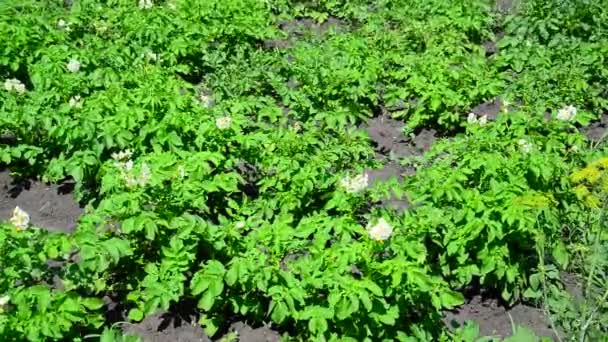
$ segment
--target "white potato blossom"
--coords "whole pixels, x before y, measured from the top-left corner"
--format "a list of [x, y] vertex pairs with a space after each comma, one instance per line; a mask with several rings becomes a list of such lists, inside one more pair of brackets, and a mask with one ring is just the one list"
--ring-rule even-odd
[[150, 181], [151, 175], [151, 171], [149, 167], [146, 163], [143, 163], [141, 167], [140, 174], [138, 178], [138, 185], [143, 186], [144, 186]]
[[203, 92], [201, 92], [198, 97], [200, 102], [203, 106], [207, 108], [211, 108], [213, 105], [213, 101], [212, 97], [208, 95]]
[[13, 211], [12, 216], [9, 221], [12, 224], [20, 230], [27, 228], [30, 222], [30, 219], [29, 214], [17, 206], [18, 207], [15, 207]]
[[393, 227], [383, 218], [379, 218], [374, 225], [368, 224], [367, 229], [371, 239], [378, 241], [384, 241], [390, 238], [393, 232]]
[[1, 308], [7, 305], [10, 301], [10, 296], [6, 295], [0, 297], [0, 308]]
[[146, 54], [146, 56], [150, 61], [155, 62], [158, 60], [158, 54], [151, 51], [148, 51]]
[[15, 93], [21, 94], [25, 93], [26, 89], [24, 84], [20, 81], [17, 79], [14, 78], [10, 79], [6, 79], [4, 83], [4, 87], [6, 91], [13, 92], [17, 92]]
[[364, 190], [368, 185], [369, 181], [369, 177], [367, 173], [363, 173], [354, 177], [346, 176], [340, 181], [340, 185], [344, 188], [347, 193], [358, 193]]
[[519, 139], [518, 141], [518, 145], [519, 145], [521, 150], [525, 153], [529, 153], [532, 150], [533, 144], [524, 139]]
[[217, 119], [216, 120], [216, 125], [218, 129], [223, 130], [230, 128], [232, 121], [231, 117], [227, 116], [225, 116]]
[[487, 115], [484, 115], [478, 119], [478, 124], [481, 126], [485, 126], [487, 123]]
[[63, 19], [59, 19], [57, 23], [57, 28], [60, 30], [64, 30], [68, 32], [72, 31], [71, 30], [71, 23], [69, 22], [67, 22]]
[[179, 165], [181, 166], [178, 166], [178, 171], [180, 178], [185, 178], [186, 176], [185, 167], [183, 165]]
[[140, 9], [149, 9], [153, 7], [153, 3], [152, 0], [139, 0], [139, 1], [138, 5]]
[[131, 171], [133, 168], [133, 161], [131, 160], [129, 160], [124, 163], [124, 170], [129, 171]]
[[557, 118], [558, 120], [567, 121], [571, 121], [575, 118], [577, 114], [577, 110], [575, 106], [569, 105], [559, 110], [557, 114]]
[[69, 101], [69, 106], [72, 108], [82, 108], [83, 102], [82, 104], [81, 97], [78, 95], [71, 97]]
[[119, 161], [124, 160], [130, 159], [132, 157], [132, 153], [128, 148], [127, 150], [121, 151], [117, 153], [116, 152], [112, 153], [111, 157], [115, 160]]
[[238, 229], [243, 229], [245, 227], [245, 223], [242, 221], [240, 221], [236, 223], [235, 226]]
[[125, 161], [125, 159], [130, 158], [132, 155], [131, 151], [127, 150], [121, 152], [112, 154], [112, 158], [116, 160], [114, 165], [120, 170], [121, 176], [125, 184], [128, 188], [133, 188], [139, 186], [143, 187], [148, 184], [151, 178], [151, 169], [147, 163], [142, 163], [138, 175], [134, 170], [134, 162], [130, 159]]
[[469, 113], [467, 117], [467, 121], [469, 124], [473, 124], [477, 123], [477, 117], [475, 113]]
[[467, 117], [467, 122], [470, 124], [478, 124], [481, 126], [485, 126], [487, 123], [487, 115], [484, 115], [478, 118], [476, 114], [474, 113], [469, 113]]
[[81, 64], [77, 59], [73, 58], [69, 60], [69, 61], [67, 64], [67, 68], [70, 72], [75, 73], [76, 73], [80, 70], [81, 66]]

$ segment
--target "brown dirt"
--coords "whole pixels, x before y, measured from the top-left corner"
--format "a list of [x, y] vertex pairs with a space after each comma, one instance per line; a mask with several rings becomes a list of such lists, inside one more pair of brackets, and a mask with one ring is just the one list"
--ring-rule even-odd
[[470, 111], [474, 113], [478, 116], [486, 115], [489, 121], [495, 121], [501, 110], [503, 106], [503, 102], [501, 98], [498, 97], [490, 101], [478, 105]]
[[496, 299], [484, 299], [479, 295], [473, 297], [464, 305], [460, 308], [452, 312], [447, 312], [444, 317], [444, 323], [449, 327], [456, 327], [464, 325], [464, 321], [471, 320], [476, 322], [479, 326], [480, 336], [490, 336], [503, 338], [513, 335], [513, 324], [525, 326], [535, 332], [536, 336], [549, 337], [555, 340], [556, 336], [543, 312], [537, 308], [521, 304], [508, 309], [500, 305]]
[[369, 120], [366, 124], [360, 127], [367, 132], [375, 147], [376, 152], [382, 155], [390, 157], [390, 159], [418, 156], [429, 150], [434, 142], [437, 140], [437, 132], [432, 129], [423, 129], [412, 139], [404, 136], [403, 132], [404, 122], [393, 119], [389, 115], [385, 114]]
[[49, 185], [38, 181], [30, 180], [17, 181], [10, 174], [8, 170], [0, 170], [0, 219], [4, 220], [11, 217], [13, 209], [17, 206], [26, 211], [30, 216], [30, 222], [34, 225], [54, 231], [70, 232], [74, 230], [78, 220], [83, 210], [74, 200], [71, 192], [73, 188], [73, 184], [67, 183], [56, 185]]
[[[126, 333], [137, 335], [145, 342], [212, 342], [213, 340], [208, 337], [201, 326], [196, 323], [196, 318], [192, 316], [186, 317], [175, 317], [174, 315], [162, 314], [157, 314], [147, 318], [141, 322], [134, 324], [130, 323], [125, 325], [124, 329]], [[249, 342], [278, 342], [280, 339], [280, 334], [268, 327], [264, 327], [254, 328], [243, 322], [236, 322], [231, 325], [227, 334], [215, 340], [218, 342], [230, 341]], [[228, 339], [227, 337], [236, 333], [236, 340]]]
[[608, 135], [608, 112], [601, 117], [599, 121], [593, 123], [588, 126], [581, 129], [582, 133], [586, 135], [588, 139], [594, 142], [598, 142]]
[[[376, 159], [380, 161], [384, 164], [382, 168], [378, 169], [370, 169], [366, 170], [372, 185], [392, 179], [400, 181], [406, 176], [414, 174], [414, 169], [401, 166], [397, 161], [402, 158], [422, 155], [426, 151], [430, 149], [437, 138], [436, 131], [429, 129], [425, 129], [421, 131], [413, 138], [406, 138], [403, 133], [404, 122], [393, 119], [386, 113], [375, 118], [371, 119], [364, 125], [359, 127], [367, 132], [374, 145], [376, 153]], [[398, 198], [392, 194], [391, 198], [383, 200], [380, 206], [401, 212], [410, 207], [409, 202], [404, 198]]]

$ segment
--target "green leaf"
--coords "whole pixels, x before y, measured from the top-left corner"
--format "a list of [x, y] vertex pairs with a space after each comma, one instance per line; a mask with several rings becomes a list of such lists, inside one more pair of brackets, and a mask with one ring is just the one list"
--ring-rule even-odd
[[504, 338], [504, 342], [537, 342], [539, 338], [535, 335], [533, 331], [526, 327], [517, 325], [515, 329], [514, 335], [505, 339]]
[[211, 291], [206, 291], [200, 299], [198, 303], [198, 307], [205, 311], [209, 311], [212, 308], [215, 301], [216, 297]]
[[553, 249], [552, 254], [559, 266], [563, 269], [567, 267], [569, 260], [569, 255], [567, 249], [565, 245], [562, 241], [559, 241]]
[[82, 302], [83, 305], [87, 308], [91, 310], [96, 310], [102, 307], [104, 304], [103, 300], [102, 300], [98, 298], [85, 298]]
[[313, 317], [313, 318], [309, 320], [308, 326], [310, 331], [314, 334], [318, 335], [322, 334], [326, 331], [328, 327], [327, 322], [325, 318], [317, 317]]
[[447, 290], [447, 289], [442, 292], [441, 292], [439, 297], [441, 301], [441, 303], [444, 308], [451, 309], [457, 306], [464, 304], [464, 297], [461, 293], [453, 291]]
[[132, 309], [131, 309], [128, 315], [128, 317], [130, 320], [138, 322], [142, 320], [143, 318], [143, 312], [140, 310], [136, 308]]

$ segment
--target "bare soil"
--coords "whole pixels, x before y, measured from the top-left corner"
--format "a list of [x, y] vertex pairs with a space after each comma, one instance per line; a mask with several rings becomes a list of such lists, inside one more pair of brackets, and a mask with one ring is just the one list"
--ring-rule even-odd
[[594, 142], [598, 142], [605, 138], [608, 134], [608, 113], [605, 113], [600, 119], [600, 120], [593, 123], [588, 126], [581, 129], [582, 133], [586, 135], [588, 139]]
[[456, 327], [464, 325], [464, 321], [471, 320], [476, 322], [479, 326], [480, 336], [489, 336], [501, 338], [512, 336], [514, 325], [519, 325], [524, 326], [534, 331], [537, 336], [548, 337], [556, 340], [556, 336], [542, 310], [534, 307], [522, 304], [518, 304], [511, 308], [507, 308], [501, 305], [498, 300], [490, 298], [484, 298], [480, 295], [476, 295], [470, 299], [461, 307], [454, 311], [445, 313], [444, 322], [448, 327]]
[[54, 231], [70, 232], [74, 230], [78, 220], [83, 210], [74, 200], [71, 192], [73, 188], [73, 184], [67, 183], [56, 185], [49, 185], [41, 182], [29, 180], [15, 180], [10, 174], [8, 170], [0, 170], [0, 218], [7, 219], [11, 217], [13, 209], [17, 206], [26, 211], [30, 216], [30, 221], [33, 225], [42, 227]]

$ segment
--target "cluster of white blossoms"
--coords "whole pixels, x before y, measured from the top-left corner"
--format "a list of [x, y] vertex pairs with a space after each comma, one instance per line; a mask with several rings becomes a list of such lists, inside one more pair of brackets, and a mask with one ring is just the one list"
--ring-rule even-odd
[[146, 54], [146, 58], [150, 61], [155, 62], [159, 60], [158, 55], [158, 54], [151, 51], [147, 51]]
[[25, 86], [22, 82], [17, 79], [13, 78], [14, 79], [6, 79], [4, 83], [4, 88], [6, 91], [13, 92], [13, 91], [19, 94], [22, 94], [26, 92], [26, 90]]
[[60, 30], [65, 30], [66, 32], [70, 32], [72, 23], [66, 21], [62, 19], [59, 19], [57, 24], [57, 28]]
[[179, 165], [181, 166], [178, 166], [178, 172], [181, 179], [182, 177], [182, 179], [186, 177], [186, 174], [185, 169], [183, 165]]
[[10, 301], [10, 297], [7, 295], [5, 295], [0, 297], [0, 312], [2, 312], [4, 308]]
[[73, 73], [77, 73], [80, 69], [81, 68], [81, 64], [77, 59], [73, 58], [71, 59], [70, 59], [66, 66], [69, 71]]
[[140, 9], [151, 9], [153, 6], [153, 1], [151, 0], [139, 0], [139, 1], [138, 5]]
[[232, 123], [232, 118], [229, 116], [222, 116], [224, 117], [217, 118], [216, 121], [216, 127], [221, 130], [229, 129]]
[[383, 218], [379, 218], [376, 223], [372, 225], [370, 222], [366, 228], [370, 236], [370, 238], [376, 241], [384, 241], [390, 238], [393, 232], [393, 227]]
[[69, 101], [69, 106], [72, 108], [82, 108], [83, 104], [83, 103], [80, 96], [78, 95], [71, 97]]
[[201, 91], [198, 96], [198, 99], [201, 104], [206, 108], [211, 108], [213, 105], [213, 100], [211, 96], [206, 94], [205, 92]]
[[30, 221], [30, 217], [29, 214], [17, 206], [18, 207], [15, 207], [13, 211], [12, 216], [9, 220], [10, 223], [15, 226], [18, 230], [22, 230], [26, 229], [29, 225]]
[[524, 139], [519, 139], [518, 141], [518, 145], [519, 145], [521, 150], [525, 153], [529, 153], [532, 149], [533, 148], [533, 144], [528, 141]]
[[367, 173], [363, 173], [354, 177], [347, 176], [343, 178], [340, 182], [341, 187], [348, 193], [355, 194], [353, 193], [358, 193], [364, 190], [368, 186], [369, 182], [369, 177]]
[[479, 117], [474, 113], [469, 113], [468, 117], [467, 118], [467, 122], [470, 124], [478, 124], [481, 126], [485, 126], [487, 123], [487, 115], [482, 115], [484, 116]]
[[577, 108], [571, 105], [569, 105], [559, 110], [556, 116], [558, 120], [567, 121], [571, 121], [575, 118], [577, 114]]
[[132, 152], [129, 150], [125, 150], [117, 153], [113, 153], [112, 157], [115, 161], [115, 165], [121, 172], [121, 176], [125, 183], [128, 188], [133, 188], [138, 186], [142, 187], [146, 185], [150, 180], [151, 176], [151, 171], [148, 165], [144, 162], [141, 166], [139, 175], [134, 175], [133, 165], [133, 161], [131, 160]]

